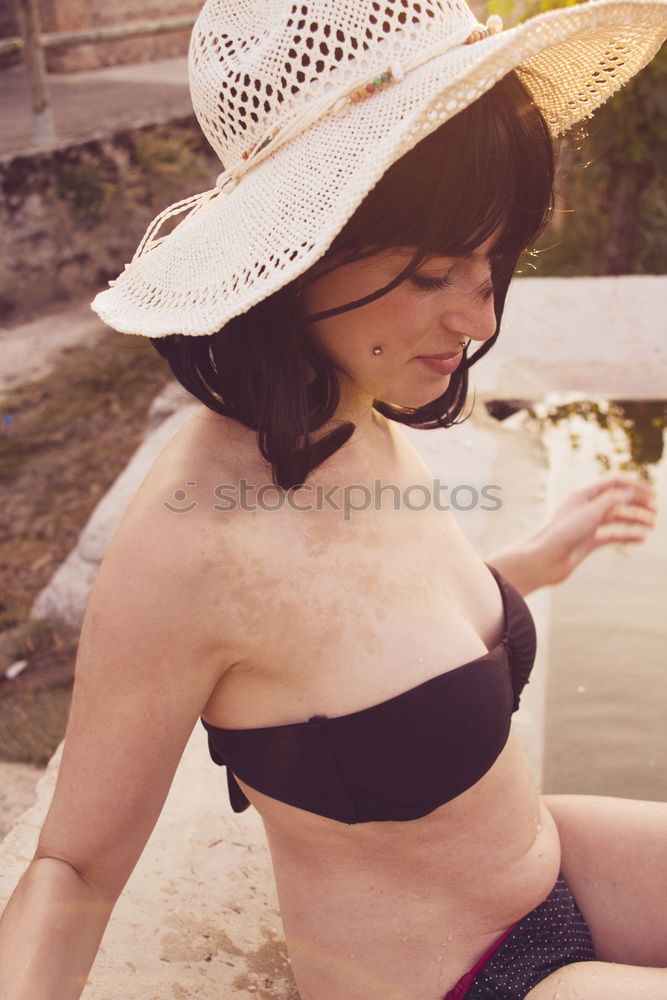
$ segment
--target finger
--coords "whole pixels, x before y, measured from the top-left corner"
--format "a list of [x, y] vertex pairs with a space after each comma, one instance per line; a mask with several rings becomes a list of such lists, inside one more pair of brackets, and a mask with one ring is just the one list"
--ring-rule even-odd
[[649, 535], [648, 531], [644, 529], [636, 529], [635, 531], [621, 530], [609, 530], [605, 529], [598, 531], [595, 536], [594, 547], [597, 548], [603, 545], [618, 543], [623, 544], [627, 544], [638, 543], [646, 541]]
[[644, 483], [638, 483], [626, 488], [626, 498], [628, 502], [632, 502], [644, 505], [657, 510], [657, 491], [651, 485]]
[[652, 529], [655, 525], [657, 520], [656, 514], [651, 510], [635, 504], [621, 503], [617, 503], [611, 508], [604, 522], [609, 522], [635, 524], [640, 524]]
[[644, 496], [637, 496], [634, 489], [620, 489], [616, 487], [599, 494], [590, 504], [602, 523], [614, 520], [634, 522], [640, 521], [648, 524], [653, 525], [657, 514], [657, 507]]
[[628, 490], [616, 487], [605, 490], [598, 493], [590, 503], [590, 511], [593, 517], [601, 524], [614, 520], [615, 516], [643, 508], [628, 503]]
[[594, 499], [610, 490], [616, 489], [626, 491], [628, 495], [640, 502], [648, 503], [651, 507], [656, 505], [657, 494], [655, 489], [648, 483], [634, 474], [628, 473], [617, 472], [607, 474], [583, 488], [588, 499]]

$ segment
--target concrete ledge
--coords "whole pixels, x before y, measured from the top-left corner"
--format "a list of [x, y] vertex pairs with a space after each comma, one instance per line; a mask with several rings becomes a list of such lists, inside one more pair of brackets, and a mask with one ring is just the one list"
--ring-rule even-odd
[[600, 396], [635, 399], [664, 398], [667, 381], [667, 320], [664, 303], [667, 299], [667, 276], [621, 276], [615, 277], [526, 278], [514, 280], [510, 289], [499, 342], [470, 374], [470, 382], [479, 392], [505, 398], [520, 397], [536, 400], [551, 392], [582, 392], [589, 398]]
[[158, 454], [179, 428], [199, 406], [180, 386], [169, 384], [155, 401], [149, 414], [149, 432], [127, 466], [104, 497], [100, 500], [80, 535], [76, 546], [35, 600], [30, 613], [31, 618], [59, 617], [77, 628], [82, 624], [89, 592], [106, 549], [132, 498]]
[[[147, 1000], [257, 1000], [298, 1000], [283, 939], [268, 850], [260, 817], [252, 808], [236, 816], [228, 805], [224, 770], [214, 767], [208, 755], [205, 731], [197, 727], [186, 749], [156, 828], [116, 907], [84, 993], [84, 1000], [126, 1000], [131, 996]], [[16, 823], [0, 849], [0, 902], [3, 906], [33, 853], [53, 793], [61, 751], [57, 751], [39, 785], [36, 804]]]
[[3, 73], [3, 130], [0, 136], [0, 161], [17, 156], [28, 156], [44, 148], [53, 150], [107, 135], [114, 130], [190, 116], [193, 112], [187, 77], [187, 55], [140, 64], [112, 66], [97, 70], [49, 75], [48, 82], [57, 136], [50, 142], [36, 146], [32, 130], [30, 89], [24, 65], [20, 63]]

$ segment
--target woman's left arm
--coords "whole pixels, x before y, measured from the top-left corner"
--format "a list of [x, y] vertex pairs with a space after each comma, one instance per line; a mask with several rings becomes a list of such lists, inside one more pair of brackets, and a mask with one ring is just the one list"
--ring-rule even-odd
[[594, 550], [604, 545], [614, 543], [629, 544], [643, 541], [655, 524], [657, 510], [655, 490], [645, 482], [628, 474], [614, 472], [568, 494], [539, 529], [525, 539], [490, 556], [487, 560], [524, 596], [537, 589], [563, 581]]

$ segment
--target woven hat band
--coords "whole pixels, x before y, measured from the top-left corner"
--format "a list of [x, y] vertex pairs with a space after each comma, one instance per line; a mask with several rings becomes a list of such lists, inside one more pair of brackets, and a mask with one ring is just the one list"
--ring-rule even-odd
[[281, 129], [308, 105], [332, 94], [340, 95], [382, 73], [388, 67], [399, 63], [406, 67], [430, 51], [441, 51], [464, 42], [476, 26], [476, 19], [464, 0], [306, 0], [291, 2], [284, 0], [207, 0], [194, 26], [190, 50], [190, 81], [193, 105], [205, 135], [226, 167], [239, 164], [245, 152], [261, 143], [276, 128]]

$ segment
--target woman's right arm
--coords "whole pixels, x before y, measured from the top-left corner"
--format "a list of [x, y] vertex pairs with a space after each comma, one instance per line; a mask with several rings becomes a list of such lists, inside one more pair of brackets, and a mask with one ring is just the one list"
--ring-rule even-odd
[[185, 744], [214, 687], [229, 665], [220, 638], [225, 636], [224, 599], [212, 609], [203, 540], [175, 515], [156, 504], [153, 509], [130, 513], [112, 541], [90, 594], [77, 657], [74, 690], [57, 787], [33, 858], [0, 919], [0, 997], [4, 1000], [78, 1000], [115, 902], [136, 863], [160, 813]]

